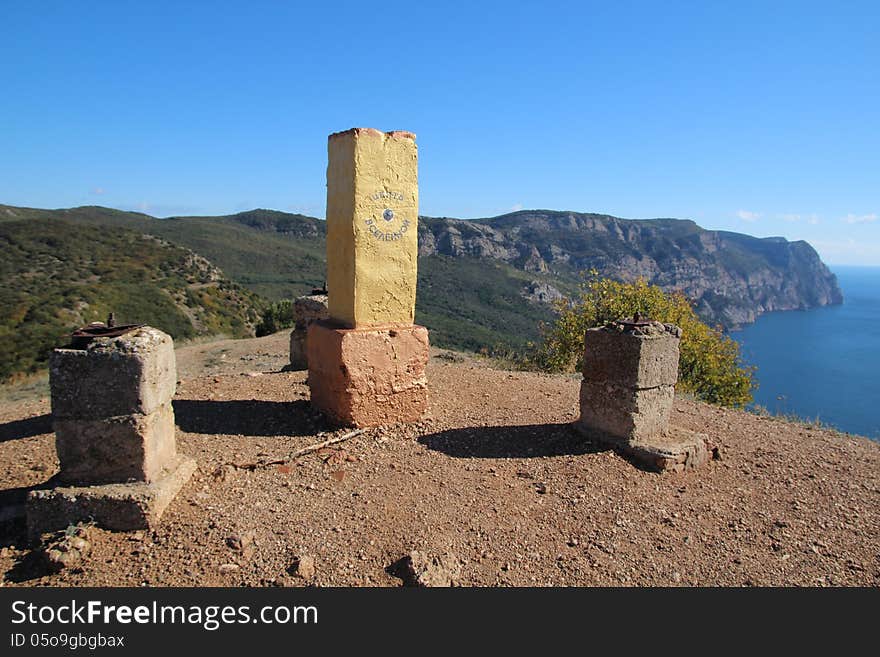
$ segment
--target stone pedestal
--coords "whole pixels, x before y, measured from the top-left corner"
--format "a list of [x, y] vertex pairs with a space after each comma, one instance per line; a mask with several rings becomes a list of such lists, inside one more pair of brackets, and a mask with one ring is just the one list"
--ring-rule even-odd
[[345, 426], [363, 427], [415, 421], [421, 418], [427, 407], [427, 384], [425, 372], [429, 356], [428, 332], [423, 326], [401, 325], [352, 329], [341, 328], [328, 321], [319, 321], [310, 325], [308, 341], [309, 381], [312, 403], [334, 421]]
[[56, 448], [61, 467], [58, 478], [61, 482], [87, 485], [133, 481], [150, 482], [160, 478], [167, 465], [176, 457], [175, 425], [172, 405], [170, 400], [148, 414], [134, 414], [95, 419], [54, 419], [53, 426], [56, 436]]
[[581, 431], [621, 451], [645, 467], [657, 470], [680, 470], [701, 465], [709, 459], [708, 437], [670, 426], [670, 417], [674, 400], [674, 388], [677, 381], [681, 328], [656, 322], [621, 321], [586, 331], [583, 373], [580, 397], [581, 416], [576, 425]]
[[586, 428], [624, 440], [637, 440], [662, 434], [668, 424], [674, 395], [674, 387], [666, 386], [641, 390], [621, 387], [611, 384], [600, 384], [584, 380], [581, 384], [580, 397], [581, 416], [580, 423]]
[[61, 470], [52, 481], [60, 487], [30, 492], [27, 503], [28, 530], [31, 537], [81, 521], [92, 521], [111, 529], [131, 529], [146, 528], [157, 522], [166, 506], [195, 469], [195, 461], [177, 455], [172, 400], [176, 385], [176, 365], [172, 339], [164, 333], [149, 327], [142, 327], [118, 337], [95, 339], [84, 348], [54, 349], [50, 359], [50, 381], [53, 421]]
[[307, 353], [307, 336], [308, 328], [312, 322], [329, 318], [327, 295], [310, 295], [298, 297], [294, 301], [294, 310], [295, 326], [290, 335], [290, 368], [296, 370], [304, 370], [308, 368]]
[[136, 481], [89, 486], [59, 486], [29, 493], [26, 506], [28, 535], [31, 541], [38, 540], [43, 533], [62, 529], [80, 522], [94, 522], [101, 527], [114, 531], [130, 531], [155, 527], [168, 506], [195, 471], [197, 466], [193, 458], [179, 456], [165, 466], [161, 476], [149, 483]]
[[417, 278], [418, 239], [417, 235], [418, 207], [417, 150], [413, 133], [398, 131], [384, 133], [370, 128], [357, 128], [330, 135], [328, 142], [327, 195], [327, 277], [330, 319], [310, 324], [306, 348], [312, 403], [337, 423], [360, 427], [418, 420], [426, 410], [427, 392], [424, 372], [428, 357], [427, 329], [413, 325]]
[[704, 465], [713, 458], [714, 448], [711, 444], [708, 435], [669, 425], [663, 433], [648, 438], [620, 443], [618, 446], [625, 454], [645, 468], [662, 472], [679, 472], [689, 469], [695, 469]]

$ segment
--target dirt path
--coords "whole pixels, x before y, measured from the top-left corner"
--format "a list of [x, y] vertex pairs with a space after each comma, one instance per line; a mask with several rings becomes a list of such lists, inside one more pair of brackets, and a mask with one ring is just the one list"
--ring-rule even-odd
[[[294, 450], [337, 434], [309, 407], [305, 373], [279, 371], [286, 362], [287, 335], [279, 334], [267, 338], [184, 346], [178, 353], [181, 383], [175, 402], [179, 450], [198, 459], [199, 470], [169, 509], [157, 531], [116, 534], [92, 529], [93, 553], [81, 571], [47, 575], [27, 553], [21, 520], [0, 522], [0, 568], [4, 585], [347, 585], [400, 586], [392, 565], [413, 549], [452, 554], [461, 565], [461, 585], [875, 585], [880, 583], [880, 447], [869, 440], [677, 399], [674, 423], [710, 433], [720, 445], [723, 458], [699, 472], [659, 475], [638, 470], [623, 459], [580, 438], [569, 427], [577, 412], [578, 378], [493, 370], [480, 360], [448, 361], [437, 351], [430, 364], [431, 416], [418, 425], [370, 430], [342, 444], [303, 457], [291, 465], [249, 471], [225, 466], [282, 457]], [[48, 479], [57, 470], [46, 397], [0, 402], [0, 502]], [[303, 578], [287, 572], [300, 556], [315, 557], [315, 576]], [[255, 537], [251, 549], [229, 547], [250, 533]]]

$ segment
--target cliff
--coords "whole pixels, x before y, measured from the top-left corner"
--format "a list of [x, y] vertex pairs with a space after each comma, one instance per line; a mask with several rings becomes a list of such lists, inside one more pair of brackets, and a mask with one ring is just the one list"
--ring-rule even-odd
[[564, 280], [574, 279], [579, 271], [594, 269], [604, 275], [629, 282], [641, 276], [666, 290], [679, 290], [691, 299], [703, 319], [730, 328], [754, 321], [762, 312], [811, 308], [843, 302], [836, 278], [822, 262], [814, 249], [804, 241], [789, 242], [783, 238], [757, 238], [737, 233], [705, 230], [692, 221], [671, 219], [627, 220], [605, 215], [539, 210], [522, 211], [493, 218], [466, 221], [448, 218], [423, 218], [420, 224], [420, 256], [439, 255], [499, 260], [522, 270]]

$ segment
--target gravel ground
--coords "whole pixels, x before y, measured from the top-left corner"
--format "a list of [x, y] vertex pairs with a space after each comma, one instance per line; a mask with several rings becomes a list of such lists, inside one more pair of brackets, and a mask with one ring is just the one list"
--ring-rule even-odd
[[485, 361], [434, 350], [429, 369], [430, 415], [418, 425], [379, 427], [284, 465], [247, 468], [258, 461], [282, 459], [297, 449], [347, 432], [329, 427], [309, 408], [305, 372], [284, 372], [288, 336], [279, 334], [260, 339], [188, 345], [178, 350], [180, 383], [175, 402], [179, 451], [197, 458], [199, 469], [169, 508], [156, 531], [117, 533], [88, 529], [91, 553], [81, 566], [50, 574], [24, 542], [23, 520], [8, 517], [9, 504], [58, 470], [43, 384], [4, 392], [0, 402], [0, 510], [0, 575], [4, 586], [303, 586], [401, 586], [399, 560], [415, 549], [461, 565], [457, 583], [466, 586], [560, 586], [571, 585], [876, 586], [880, 582], [879, 445], [866, 439], [677, 398], [673, 423], [710, 434], [720, 446], [722, 459], [697, 472], [660, 475], [639, 470], [621, 457], [581, 438], [569, 426], [578, 414], [578, 378], [496, 370]]

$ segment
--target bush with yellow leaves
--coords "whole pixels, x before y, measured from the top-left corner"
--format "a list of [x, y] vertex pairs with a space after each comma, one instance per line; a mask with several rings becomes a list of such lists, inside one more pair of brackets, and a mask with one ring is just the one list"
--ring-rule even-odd
[[700, 320], [684, 295], [680, 293], [667, 293], [642, 279], [629, 283], [599, 278], [597, 272], [591, 271], [581, 286], [579, 297], [573, 300], [565, 299], [556, 303], [558, 318], [554, 325], [542, 327], [543, 341], [531, 357], [531, 365], [546, 371], [564, 372], [579, 369], [582, 364], [585, 331], [589, 328], [604, 325], [613, 320], [633, 316], [637, 311], [654, 320], [678, 325], [683, 331], [680, 350], [678, 390], [690, 393], [701, 400], [725, 406], [742, 407], [752, 401], [752, 390], [758, 386], [752, 378], [756, 368], [743, 364], [737, 343], [718, 329], [711, 328]]

